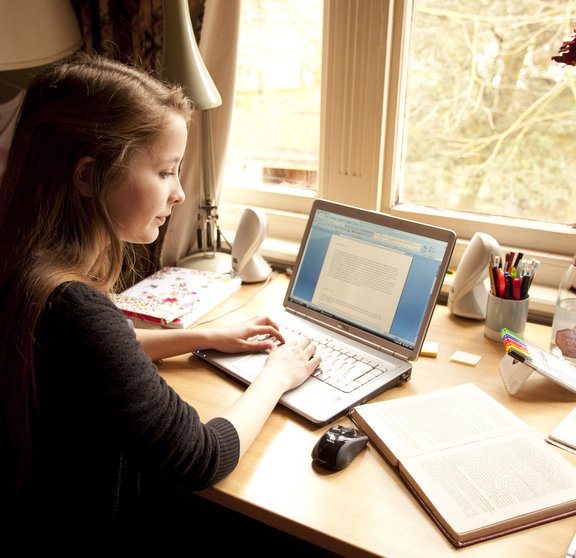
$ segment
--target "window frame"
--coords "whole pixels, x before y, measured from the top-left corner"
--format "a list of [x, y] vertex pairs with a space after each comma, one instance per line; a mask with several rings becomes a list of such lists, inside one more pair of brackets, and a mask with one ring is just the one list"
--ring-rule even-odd
[[[402, 137], [403, 84], [405, 80], [412, 5], [412, 1], [398, 0], [324, 0], [320, 157], [318, 197], [371, 209], [452, 229], [457, 233], [458, 241], [451, 264], [455, 270], [474, 232], [481, 231], [497, 238], [503, 250], [519, 250], [542, 261], [534, 283], [544, 288], [538, 292], [543, 314], [550, 314], [556, 288], [576, 248], [576, 230], [572, 227], [451, 212], [442, 212], [428, 208], [396, 203], [394, 191], [401, 145], [395, 139]], [[231, 238], [244, 207], [255, 206], [263, 208], [268, 216], [269, 236], [262, 249], [263, 255], [273, 261], [290, 263], [295, 257], [314, 195], [310, 192], [297, 189], [226, 183], [220, 209], [221, 224]]]

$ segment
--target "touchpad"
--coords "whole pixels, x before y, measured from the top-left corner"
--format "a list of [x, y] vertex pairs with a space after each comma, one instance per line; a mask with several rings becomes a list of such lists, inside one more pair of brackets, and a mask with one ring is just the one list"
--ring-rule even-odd
[[264, 366], [268, 357], [268, 353], [253, 353], [240, 358], [239, 358], [235, 365], [235, 367], [240, 374], [246, 379], [250, 381], [255, 379]]

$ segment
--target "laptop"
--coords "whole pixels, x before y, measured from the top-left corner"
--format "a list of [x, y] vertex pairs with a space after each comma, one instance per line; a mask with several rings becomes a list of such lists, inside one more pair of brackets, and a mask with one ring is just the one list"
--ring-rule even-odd
[[[316, 425], [325, 425], [348, 413], [350, 409], [373, 398], [382, 392], [410, 380], [413, 362], [418, 356], [426, 335], [456, 241], [456, 234], [450, 230], [381, 213], [316, 198], [312, 207], [280, 312], [270, 316], [279, 324], [284, 337], [299, 333], [314, 338], [323, 360], [319, 369], [301, 385], [285, 393], [280, 400], [281, 404]], [[267, 353], [227, 354], [212, 350], [196, 350], [194, 354], [243, 384], [250, 384], [262, 368], [267, 357]], [[336, 372], [341, 368], [342, 356], [332, 357], [327, 350], [344, 345], [346, 361], [359, 359], [345, 380], [339, 379]]]

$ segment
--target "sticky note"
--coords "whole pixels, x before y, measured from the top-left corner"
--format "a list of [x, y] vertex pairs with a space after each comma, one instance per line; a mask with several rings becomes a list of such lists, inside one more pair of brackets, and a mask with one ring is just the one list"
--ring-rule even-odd
[[464, 364], [471, 366], [476, 366], [481, 359], [480, 355], [469, 353], [462, 351], [457, 351], [450, 357], [450, 361], [456, 362]]
[[423, 344], [419, 355], [435, 358], [437, 356], [439, 347], [439, 343], [435, 341], [430, 341], [426, 340]]

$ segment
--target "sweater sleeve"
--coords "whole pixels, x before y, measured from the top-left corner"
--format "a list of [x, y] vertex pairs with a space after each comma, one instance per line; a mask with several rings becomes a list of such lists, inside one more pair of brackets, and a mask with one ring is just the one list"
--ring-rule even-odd
[[76, 437], [78, 443], [100, 448], [102, 452], [121, 453], [140, 471], [193, 490], [202, 489], [224, 478], [236, 467], [239, 457], [239, 438], [233, 425], [222, 417], [202, 423], [196, 410], [181, 399], [159, 374], [156, 366], [144, 352], [130, 324], [119, 309], [107, 297], [90, 286], [82, 283], [65, 283], [53, 293], [40, 324], [38, 338], [38, 363], [41, 413], [53, 431]]

